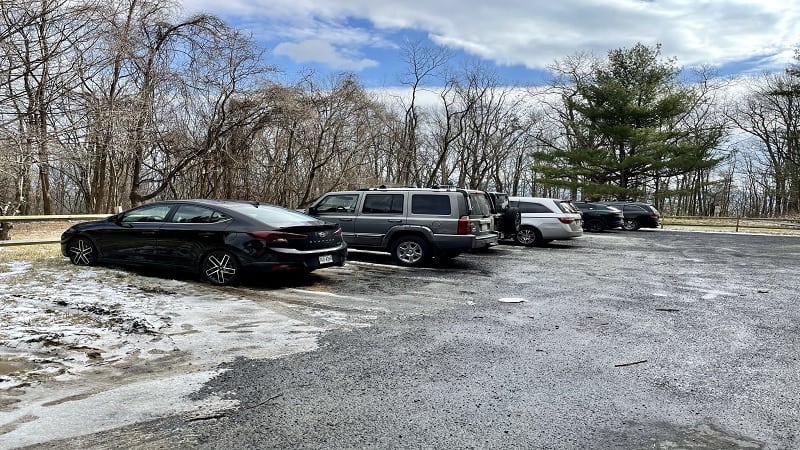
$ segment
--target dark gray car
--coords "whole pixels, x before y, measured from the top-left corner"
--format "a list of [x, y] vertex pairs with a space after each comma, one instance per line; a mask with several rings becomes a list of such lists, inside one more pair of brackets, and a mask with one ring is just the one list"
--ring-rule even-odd
[[378, 188], [361, 190], [331, 192], [322, 196], [309, 207], [308, 213], [326, 221], [340, 224], [344, 239], [350, 248], [370, 249], [390, 252], [397, 263], [406, 266], [422, 266], [432, 258], [452, 258], [463, 252], [498, 244], [498, 235], [495, 231], [489, 196], [485, 192], [448, 188]]

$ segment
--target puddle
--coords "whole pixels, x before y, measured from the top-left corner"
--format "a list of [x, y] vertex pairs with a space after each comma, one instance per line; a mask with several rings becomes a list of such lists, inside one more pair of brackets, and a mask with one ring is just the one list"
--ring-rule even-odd
[[36, 369], [35, 365], [26, 359], [6, 358], [0, 358], [0, 377], [27, 372]]
[[767, 443], [745, 436], [736, 434], [730, 430], [726, 431], [714, 424], [702, 423], [691, 426], [679, 426], [675, 424], [662, 422], [650, 423], [627, 422], [623, 429], [607, 430], [600, 448], [646, 448], [658, 450], [731, 450], [762, 449], [767, 448]]
[[692, 428], [681, 430], [677, 430], [677, 436], [657, 442], [654, 448], [659, 449], [698, 449], [719, 450], [728, 449], [732, 450], [751, 449], [764, 449], [764, 444], [760, 442], [743, 437], [728, 434], [709, 425], [702, 424]]

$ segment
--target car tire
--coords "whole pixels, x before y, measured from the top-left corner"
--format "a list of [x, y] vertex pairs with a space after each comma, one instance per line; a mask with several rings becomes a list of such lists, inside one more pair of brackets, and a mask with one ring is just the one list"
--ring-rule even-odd
[[538, 230], [532, 227], [526, 226], [522, 226], [519, 230], [514, 237], [515, 241], [520, 244], [526, 246], [532, 246], [537, 245], [543, 240]]
[[520, 228], [521, 224], [521, 213], [519, 208], [513, 207], [508, 207], [504, 212], [502, 218], [502, 226], [501, 231], [505, 234], [514, 234], [518, 232]]
[[584, 224], [584, 228], [586, 231], [593, 232], [600, 232], [604, 229], [602, 221], [598, 220], [594, 219], [596, 220], [591, 220], [587, 222]]
[[430, 247], [427, 241], [417, 236], [402, 236], [393, 243], [391, 250], [392, 257], [398, 265], [409, 267], [419, 267], [425, 265], [431, 257]]
[[209, 283], [216, 285], [230, 285], [238, 279], [240, 267], [236, 257], [231, 253], [225, 250], [215, 250], [208, 253], [203, 257], [200, 269], [202, 278]]
[[72, 239], [68, 245], [68, 255], [72, 264], [80, 266], [91, 266], [95, 264], [97, 260], [97, 248], [92, 241], [88, 238], [80, 236]]
[[641, 227], [636, 219], [624, 219], [622, 228], [627, 231], [635, 231], [637, 230]]

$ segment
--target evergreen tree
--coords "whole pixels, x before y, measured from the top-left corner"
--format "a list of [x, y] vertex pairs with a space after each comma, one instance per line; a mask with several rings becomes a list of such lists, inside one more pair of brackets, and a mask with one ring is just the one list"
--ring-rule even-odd
[[583, 198], [643, 198], [646, 185], [656, 180], [714, 167], [720, 160], [713, 157], [713, 152], [722, 136], [722, 128], [718, 126], [700, 126], [691, 122], [692, 112], [700, 100], [693, 90], [678, 80], [679, 70], [671, 59], [660, 60], [660, 46], [649, 47], [640, 43], [632, 48], [611, 50], [605, 62], [596, 63], [587, 77], [566, 73], [573, 83], [562, 87], [562, 126], [565, 130], [566, 139], [562, 136], [547, 144], [548, 150], [535, 152], [534, 157], [538, 162], [534, 170], [541, 175], [540, 183], [582, 190]]

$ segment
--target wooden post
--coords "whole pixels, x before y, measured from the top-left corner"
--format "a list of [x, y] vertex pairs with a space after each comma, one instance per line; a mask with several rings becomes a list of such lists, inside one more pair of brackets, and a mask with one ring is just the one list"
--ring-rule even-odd
[[12, 222], [0, 222], [0, 240], [11, 240], [11, 230], [13, 226]]

